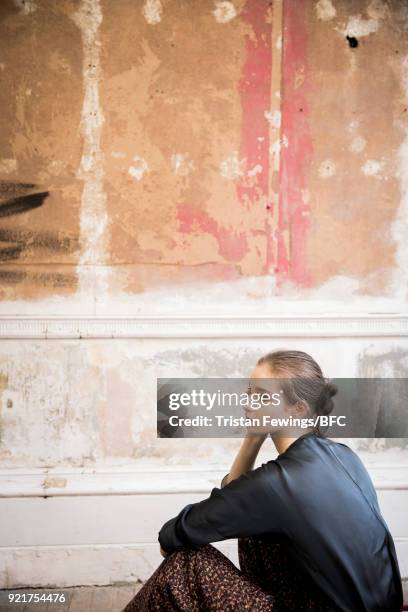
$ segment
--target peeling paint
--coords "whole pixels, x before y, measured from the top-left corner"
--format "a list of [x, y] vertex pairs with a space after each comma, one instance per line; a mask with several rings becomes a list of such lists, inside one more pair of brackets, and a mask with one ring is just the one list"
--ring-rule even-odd
[[270, 153], [272, 156], [273, 171], [276, 172], [280, 171], [279, 170], [280, 162], [280, 154], [282, 143], [279, 139], [271, 143], [270, 148]]
[[336, 16], [336, 10], [331, 0], [320, 0], [315, 4], [315, 8], [318, 18], [323, 21], [328, 21], [332, 19]]
[[174, 153], [171, 157], [171, 166], [174, 174], [181, 176], [186, 176], [191, 173], [194, 169], [194, 162], [191, 157], [189, 153], [181, 154], [183, 153]]
[[273, 112], [269, 111], [265, 111], [264, 114], [265, 117], [272, 127], [276, 128], [280, 128], [281, 124], [281, 111], [277, 110]]
[[[302, 197], [304, 202], [306, 203], [310, 203], [311, 199], [311, 195], [309, 189], [302, 189]], [[309, 213], [311, 212], [309, 211], [303, 211]]]
[[367, 7], [366, 11], [368, 16], [373, 19], [378, 20], [383, 19], [389, 15], [390, 9], [386, 0], [371, 0]]
[[13, 158], [4, 158], [0, 160], [0, 172], [2, 173], [9, 174], [17, 171], [17, 160]]
[[[107, 231], [109, 223], [106, 207], [106, 196], [104, 189], [103, 153], [101, 147], [101, 130], [105, 119], [101, 107], [99, 97], [100, 61], [100, 43], [98, 37], [98, 33], [103, 17], [99, 0], [82, 0], [79, 8], [72, 17], [81, 32], [83, 43], [83, 64], [84, 96], [81, 125], [84, 141], [83, 156], [76, 176], [84, 181], [80, 221], [83, 250], [77, 266], [80, 282], [79, 289], [88, 292], [93, 279], [88, 276], [94, 272], [91, 264], [97, 264], [103, 261], [107, 251]], [[107, 279], [99, 272], [96, 283], [98, 293], [103, 294], [107, 286]]]
[[13, 0], [14, 5], [19, 9], [22, 14], [27, 15], [28, 15], [36, 11], [38, 7], [36, 3], [32, 0]]
[[376, 160], [367, 160], [361, 168], [362, 172], [367, 176], [377, 176], [382, 169], [384, 164], [383, 163]]
[[97, 449], [97, 431], [93, 422], [95, 411], [104, 396], [104, 381], [99, 378], [98, 372], [84, 361], [85, 352], [79, 343], [74, 344], [55, 343], [50, 345], [27, 340], [23, 346], [18, 341], [0, 349], [0, 358], [8, 377], [8, 388], [3, 391], [2, 412], [2, 443], [0, 447], [0, 459], [3, 465], [25, 465], [48, 466], [63, 463], [74, 466], [93, 459]]
[[272, 152], [276, 152], [280, 151], [281, 147], [285, 147], [286, 149], [289, 145], [288, 137], [284, 134], [283, 134], [281, 139], [277, 141], [276, 141], [270, 146], [273, 147]]
[[155, 25], [161, 22], [162, 16], [162, 4], [160, 0], [146, 0], [142, 9], [143, 15], [147, 22], [151, 25]]
[[128, 172], [131, 176], [137, 180], [141, 180], [143, 176], [149, 169], [148, 163], [143, 158], [138, 156], [133, 156], [133, 165], [129, 167]]
[[[89, 339], [85, 344], [79, 340], [52, 343], [31, 341], [8, 343], [0, 346], [0, 360], [8, 377], [8, 390], [4, 392], [2, 406], [3, 437], [0, 449], [0, 458], [4, 467], [45, 466], [100, 466], [136, 463], [161, 466], [169, 461], [175, 465], [195, 464], [199, 461], [218, 463], [223, 456], [228, 461], [228, 451], [237, 441], [218, 440], [209, 450], [208, 440], [186, 440], [182, 447], [168, 439], [157, 445], [156, 430], [156, 412], [145, 407], [155, 405], [156, 377], [183, 376], [187, 377], [220, 376], [233, 378], [247, 376], [259, 356], [276, 348], [300, 348], [314, 355], [331, 376], [359, 377], [407, 376], [408, 346], [406, 339], [400, 338], [392, 342], [388, 339], [356, 338], [352, 341], [348, 338], [289, 338], [279, 339], [258, 338], [179, 339], [175, 348], [173, 340], [118, 339], [113, 343]], [[49, 473], [44, 476], [44, 488], [66, 487], [62, 469], [58, 475]], [[260, 306], [260, 286], [253, 282], [241, 286], [241, 292], [248, 292], [256, 302], [258, 308], [267, 308], [267, 301]], [[207, 289], [203, 287], [202, 302], [208, 295]], [[238, 293], [227, 297], [234, 302]], [[8, 409], [8, 399], [12, 399], [13, 407]], [[176, 295], [170, 297], [176, 304]]]
[[243, 176], [244, 172], [243, 168], [245, 163], [245, 159], [239, 159], [238, 155], [238, 151], [234, 151], [231, 155], [220, 162], [219, 167], [220, 174], [225, 178], [231, 180], [236, 180], [239, 176]]
[[185, 204], [179, 206], [177, 216], [180, 224], [179, 231], [186, 233], [193, 231], [199, 231], [213, 235], [217, 242], [220, 254], [228, 261], [240, 261], [247, 252], [248, 246], [245, 231], [235, 232], [230, 228], [222, 227], [204, 211], [195, 208], [189, 205]]
[[54, 176], [59, 176], [65, 173], [67, 168], [67, 165], [65, 161], [61, 160], [51, 160], [48, 165], [48, 169], [50, 174]]
[[308, 58], [309, 42], [309, 35], [306, 17], [309, 7], [307, 2], [293, 3], [284, 1], [283, 6], [283, 61], [282, 88], [284, 95], [282, 103], [282, 121], [281, 129], [288, 139], [289, 147], [282, 148], [279, 170], [279, 195], [277, 236], [278, 242], [276, 271], [278, 278], [278, 286], [282, 287], [285, 282], [294, 282], [297, 286], [308, 287], [313, 284], [306, 250], [310, 224], [309, 216], [302, 213], [310, 208], [302, 198], [302, 191], [306, 186], [306, 172], [313, 154], [313, 145], [311, 135], [309, 97], [313, 84]]
[[328, 178], [334, 176], [336, 172], [336, 165], [333, 161], [328, 159], [328, 160], [323, 161], [319, 166], [318, 173], [319, 171], [319, 176], [323, 178]]
[[247, 171], [248, 176], [254, 176], [259, 173], [262, 172], [263, 169], [261, 164], [257, 164], [251, 169]]
[[348, 36], [357, 38], [367, 36], [378, 31], [380, 23], [378, 19], [363, 19], [360, 14], [355, 16], [350, 16], [345, 27], [342, 29], [336, 27], [335, 29], [341, 33], [344, 37]]
[[237, 13], [234, 4], [230, 1], [225, 0], [221, 1], [216, 1], [216, 8], [212, 11], [215, 18], [218, 23], [226, 23], [230, 21], [236, 17]]
[[355, 119], [350, 122], [347, 127], [348, 131], [352, 132], [356, 130], [360, 125], [360, 120]]
[[356, 136], [353, 140], [349, 148], [351, 152], [359, 153], [363, 151], [366, 146], [367, 142], [366, 139], [361, 136]]
[[[147, 289], [158, 283], [236, 279], [241, 275], [270, 275], [271, 286], [279, 276], [300, 291], [311, 282], [330, 294], [332, 276], [341, 286], [338, 265], [344, 265], [344, 273], [359, 282], [361, 294], [369, 291], [379, 299], [392, 273], [394, 254], [388, 230], [398, 204], [398, 177], [392, 175], [406, 115], [400, 90], [402, 58], [406, 52], [406, 13], [391, 3], [369, 0], [351, 6], [339, 1], [287, 2], [245, 1], [198, 3], [117, 2], [87, 0], [80, 19], [68, 24], [75, 39], [76, 55], [69, 55], [65, 41], [53, 48], [48, 65], [40, 54], [50, 84], [60, 71], [78, 77], [82, 71], [85, 97], [64, 97], [66, 114], [76, 105], [68, 120], [77, 132], [78, 114], [83, 102], [81, 132], [66, 157], [50, 148], [44, 122], [31, 122], [29, 113], [36, 113], [36, 100], [47, 99], [48, 91], [36, 87], [42, 75], [15, 81], [16, 112], [4, 110], [27, 127], [27, 133], [14, 127], [5, 136], [4, 160], [0, 165], [7, 179], [17, 172], [66, 191], [64, 202], [50, 196], [49, 207], [31, 208], [27, 225], [52, 218], [58, 230], [27, 235], [20, 229], [2, 235], [2, 256], [26, 258], [27, 268], [1, 270], [10, 286], [3, 298], [14, 298], [16, 285], [40, 262], [45, 266], [56, 262], [44, 249], [45, 237], [63, 253], [70, 253], [54, 238], [62, 223], [47, 211], [77, 211], [70, 221], [66, 241], [73, 245], [81, 221], [79, 273], [83, 290], [91, 285], [99, 308], [108, 299], [104, 271], [113, 268], [112, 293], [129, 306], [134, 298], [141, 311], [151, 299]], [[64, 3], [44, 21], [42, 7], [27, 21], [9, 1], [6, 10], [8, 22], [22, 33], [24, 24], [41, 33], [40, 22], [63, 25], [82, 3]], [[377, 231], [383, 245], [370, 260], [369, 247], [358, 249], [352, 263], [331, 237], [341, 236], [348, 221], [355, 223], [356, 235]], [[215, 234], [223, 228], [246, 236], [248, 251], [243, 267], [223, 261]], [[215, 224], [215, 232], [178, 232], [178, 205], [204, 211]], [[338, 36], [334, 25], [351, 33], [369, 37], [355, 53]], [[225, 27], [214, 22], [216, 7], [232, 7], [236, 15]], [[7, 53], [8, 44], [3, 42], [0, 55], [7, 77], [19, 62]], [[358, 177], [369, 176], [370, 194], [359, 185]], [[81, 203], [75, 193], [76, 178], [83, 179]], [[377, 113], [377, 101], [387, 100], [389, 112]], [[308, 203], [313, 201], [312, 224], [306, 225]], [[21, 249], [20, 238], [29, 240], [29, 249]], [[64, 264], [77, 264], [77, 257], [66, 258]], [[208, 70], [197, 70], [200, 61], [205, 60]], [[327, 118], [334, 126], [327, 139]], [[39, 140], [38, 168], [33, 163]], [[372, 162], [387, 160], [379, 170]], [[162, 25], [150, 28], [145, 12], [151, 21]], [[18, 44], [24, 53], [28, 38]], [[85, 308], [94, 311], [91, 296]], [[199, 25], [192, 38], [190, 24]], [[50, 286], [45, 273], [37, 276]], [[347, 93], [338, 104], [338, 91]], [[17, 220], [23, 223], [28, 209]], [[75, 173], [82, 151], [81, 168]], [[336, 165], [326, 168], [324, 159]], [[81, 31], [83, 46], [77, 44]], [[193, 294], [198, 283], [190, 284]]]
[[[408, 242], [407, 238], [408, 234], [408, 174], [407, 170], [408, 166], [408, 128], [407, 123], [398, 123], [404, 134], [404, 138], [397, 153], [397, 162], [396, 175], [399, 181], [401, 196], [400, 205], [397, 214], [391, 227], [391, 232], [396, 245], [396, 265], [393, 273], [391, 285], [395, 295], [400, 295], [406, 302], [408, 298]], [[404, 98], [404, 103], [408, 105], [408, 53], [404, 58], [402, 65], [403, 72], [402, 77], [402, 87]]]
[[[245, 40], [245, 61], [242, 66], [238, 88], [241, 104], [240, 146], [239, 157], [245, 160], [244, 174], [239, 176], [236, 185], [236, 192], [241, 208], [250, 211], [255, 210], [258, 206], [267, 211], [271, 211], [270, 160], [269, 146], [270, 142], [270, 126], [265, 119], [265, 110], [274, 112], [272, 93], [272, 65], [277, 66], [275, 56], [280, 56], [280, 52], [273, 53], [273, 17], [270, 5], [260, 0], [247, 0], [239, 16], [247, 29]], [[271, 273], [276, 257], [273, 251], [275, 242], [270, 225], [269, 214], [262, 221], [262, 231], [265, 236], [266, 241], [262, 247], [265, 251], [261, 269], [263, 273]], [[263, 171], [251, 176], [247, 171], [261, 166]], [[280, 14], [281, 8], [277, 2], [275, 9], [276, 16]], [[281, 34], [281, 24], [277, 32]], [[264, 140], [258, 140], [261, 135]]]

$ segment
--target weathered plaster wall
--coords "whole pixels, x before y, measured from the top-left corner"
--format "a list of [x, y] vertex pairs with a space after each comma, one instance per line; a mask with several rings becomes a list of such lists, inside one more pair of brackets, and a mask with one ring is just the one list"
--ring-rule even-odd
[[[406, 313], [408, 253], [408, 0], [1, 0], [0, 9], [0, 332], [4, 315], [65, 316], [202, 315], [250, 316], [289, 313]], [[123, 474], [119, 471], [119, 495], [110, 468], [140, 475], [141, 489], [156, 468], [151, 485], [160, 490], [168, 469], [215, 468], [228, 468], [238, 440], [165, 440], [156, 438], [156, 376], [247, 376], [259, 355], [279, 346], [309, 351], [329, 376], [406, 376], [408, 352], [407, 336], [348, 336], [347, 322], [338, 337], [208, 338], [165, 338], [165, 320], [163, 338], [129, 339], [0, 339], [0, 475], [11, 501], [0, 509], [16, 522], [7, 545], [0, 550], [0, 582], [2, 586], [51, 580], [50, 567], [64, 567], [64, 577], [55, 578], [56, 585], [147, 577], [146, 545], [157, 552], [156, 529], [167, 507], [146, 488], [143, 494], [149, 500], [126, 499], [126, 521], [103, 535], [108, 519], [121, 511]], [[395, 485], [387, 502], [408, 576], [407, 532], [401, 510], [406, 509], [407, 449], [405, 439], [350, 441], [368, 464], [382, 466]], [[128, 542], [135, 510], [150, 519], [148, 530], [142, 522], [137, 538], [140, 569], [133, 573], [134, 556], [118, 543]], [[101, 498], [78, 494], [75, 469], [90, 468], [91, 492]], [[95, 504], [104, 509], [90, 537], [87, 521], [93, 524]], [[35, 487], [31, 483], [48, 469], [57, 471]], [[113, 545], [102, 563], [99, 546], [103, 541]], [[118, 550], [117, 574], [111, 570], [112, 551]], [[62, 515], [69, 526], [63, 541], [59, 519]], [[49, 540], [44, 537], [53, 521], [58, 525]], [[261, 458], [270, 459], [271, 448], [264, 448]], [[69, 489], [65, 498], [56, 498], [56, 493]]]
[[[319, 284], [339, 272], [360, 279], [360, 292], [374, 295], [386, 291], [395, 291], [401, 285], [406, 299], [405, 246], [401, 233], [406, 229], [406, 191], [403, 177], [406, 171], [406, 131], [408, 124], [407, 85], [407, 28], [408, 4], [404, 2], [383, 2], [376, 0], [369, 2], [329, 2], [307, 3], [307, 58], [304, 77], [308, 93], [305, 97], [312, 151], [305, 167], [304, 184], [309, 193], [310, 229], [306, 236], [306, 260], [309, 264], [311, 282]], [[349, 36], [350, 46], [346, 42], [344, 36]]]
[[223, 298], [232, 291], [243, 307], [255, 308], [263, 297], [267, 306], [293, 294], [313, 309], [317, 298], [340, 301], [350, 292], [362, 300], [388, 299], [396, 310], [406, 301], [407, 153], [408, 5], [405, 1], [357, 0], [246, 1], [74, 0], [4, 0], [0, 7], [1, 116], [0, 121], [0, 183], [2, 312], [28, 312], [27, 301], [49, 301], [68, 312], [75, 299], [84, 309], [121, 301], [148, 312], [153, 290], [165, 295], [180, 288], [180, 302], [197, 294], [201, 281], [209, 292], [216, 284]]
[[75, 291], [77, 286], [75, 267], [80, 252], [79, 225], [82, 186], [74, 176], [80, 161], [82, 144], [78, 131], [83, 96], [82, 89], [82, 49], [80, 32], [68, 15], [69, 3], [44, 2], [38, 5], [33, 2], [6, 2], [0, 4], [0, 108], [0, 261], [1, 297], [3, 301], [21, 298], [29, 300], [55, 294], [62, 297]]
[[[407, 377], [408, 340], [377, 340], [376, 344], [369, 339], [289, 339], [266, 339], [252, 340], [198, 339], [138, 340], [26, 341], [22, 343], [4, 340], [0, 343], [0, 369], [2, 373], [0, 393], [0, 464], [7, 468], [30, 466], [35, 467], [126, 465], [136, 467], [156, 465], [193, 465], [200, 468], [228, 466], [239, 441], [230, 439], [157, 439], [156, 402], [156, 377], [247, 377], [260, 355], [276, 348], [294, 348], [307, 351], [317, 359], [328, 377]], [[382, 440], [351, 440], [350, 444], [365, 452], [368, 462], [376, 458], [380, 464], [394, 456], [401, 461], [408, 455], [407, 439], [389, 439]], [[272, 447], [265, 450], [265, 457], [273, 455]]]

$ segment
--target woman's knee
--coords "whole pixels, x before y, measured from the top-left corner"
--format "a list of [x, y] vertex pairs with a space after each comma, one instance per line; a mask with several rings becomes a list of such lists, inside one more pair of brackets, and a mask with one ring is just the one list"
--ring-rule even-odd
[[220, 554], [218, 550], [210, 544], [209, 544], [197, 549], [185, 548], [175, 551], [166, 556], [164, 560], [167, 564], [175, 564], [184, 562], [190, 560], [199, 560], [202, 558], [211, 558], [215, 557]]
[[227, 557], [211, 544], [207, 544], [197, 549], [191, 549], [187, 548], [174, 551], [164, 559], [166, 567], [177, 567], [179, 568], [193, 565], [196, 569], [204, 567], [213, 566], [228, 563], [228, 564], [232, 563]]

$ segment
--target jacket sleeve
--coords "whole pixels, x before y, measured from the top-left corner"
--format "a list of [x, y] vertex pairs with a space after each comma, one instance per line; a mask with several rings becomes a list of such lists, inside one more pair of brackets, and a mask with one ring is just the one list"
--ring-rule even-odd
[[194, 504], [189, 504], [182, 509], [178, 515], [165, 523], [160, 530], [158, 538], [161, 546], [167, 553], [184, 548], [198, 549], [209, 543], [232, 538], [249, 536], [272, 532], [280, 533], [283, 527], [282, 518], [284, 514], [280, 509], [282, 497], [275, 488], [273, 474], [278, 468], [269, 464], [274, 462], [268, 462], [255, 470], [248, 472], [221, 488], [213, 488], [208, 498]]

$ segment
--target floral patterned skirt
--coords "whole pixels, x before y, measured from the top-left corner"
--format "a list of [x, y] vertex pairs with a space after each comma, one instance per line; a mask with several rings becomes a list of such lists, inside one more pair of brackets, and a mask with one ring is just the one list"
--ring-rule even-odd
[[168, 555], [131, 601], [125, 607], [121, 612], [239, 612], [243, 611], [264, 612], [288, 611], [317, 612], [338, 612], [339, 608], [314, 584], [312, 580], [291, 561], [284, 541], [276, 537], [244, 537], [238, 540], [239, 569], [223, 554], [210, 543], [198, 550], [184, 549]]

